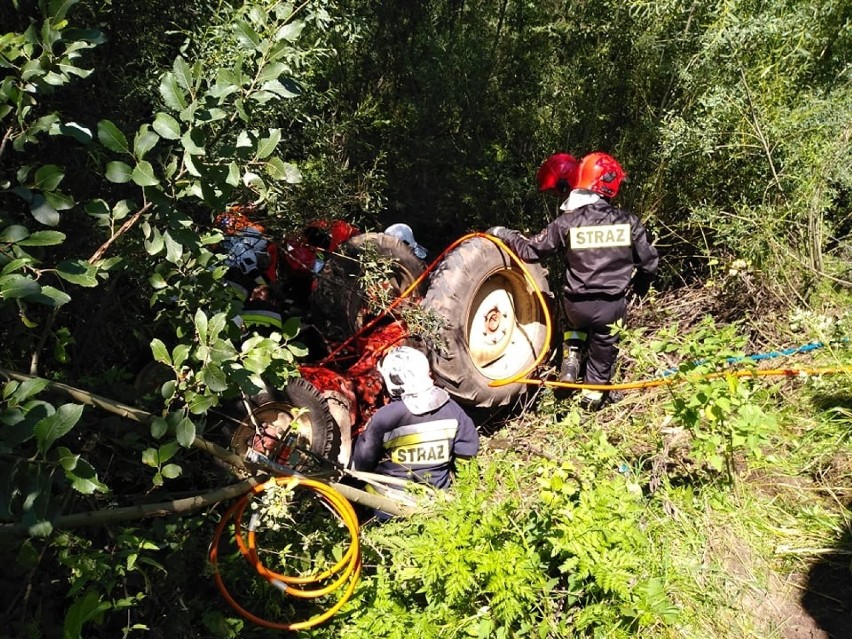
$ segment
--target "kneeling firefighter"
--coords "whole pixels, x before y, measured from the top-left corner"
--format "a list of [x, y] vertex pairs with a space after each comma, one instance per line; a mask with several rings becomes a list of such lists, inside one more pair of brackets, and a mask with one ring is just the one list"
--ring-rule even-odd
[[[523, 260], [534, 262], [558, 250], [562, 251], [566, 260], [564, 308], [567, 324], [560, 381], [577, 382], [580, 372], [580, 351], [586, 341], [588, 347], [585, 381], [590, 384], [608, 384], [612, 377], [617, 356], [617, 339], [609, 326], [625, 317], [629, 289], [639, 296], [647, 294], [658, 265], [658, 253], [651, 243], [645, 228], [637, 216], [609, 203], [617, 194], [621, 183], [627, 176], [616, 159], [606, 153], [594, 152], [582, 158], [574, 174], [567, 176], [571, 187], [568, 197], [560, 207], [562, 213], [537, 235], [527, 238], [517, 231], [497, 226], [486, 231], [502, 240]], [[580, 404], [591, 411], [599, 408], [605, 399], [617, 402], [618, 394], [611, 392], [606, 399], [602, 392], [583, 389]]]
[[[427, 356], [415, 348], [404, 346], [390, 350], [378, 367], [392, 401], [376, 411], [355, 441], [351, 464], [355, 470], [373, 472], [395, 478], [428, 485], [441, 490], [451, 486], [456, 460], [475, 457], [479, 449], [479, 435], [474, 424], [458, 403], [449, 396], [447, 391], [434, 385]], [[379, 489], [369, 487], [386, 496], [409, 504], [412, 500], [404, 488], [383, 487]], [[380, 519], [388, 517], [382, 513], [377, 513]]]

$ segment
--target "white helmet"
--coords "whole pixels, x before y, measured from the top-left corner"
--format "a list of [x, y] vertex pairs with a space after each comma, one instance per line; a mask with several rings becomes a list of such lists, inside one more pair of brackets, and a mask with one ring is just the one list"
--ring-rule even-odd
[[415, 394], [428, 389], [433, 385], [428, 359], [422, 352], [411, 347], [403, 346], [391, 349], [381, 362], [378, 367], [389, 393], [392, 397]]
[[423, 353], [414, 348], [403, 346], [392, 349], [384, 358], [378, 367], [389, 393], [393, 397], [402, 399], [408, 409], [413, 413], [418, 415], [433, 411], [444, 405], [449, 398], [448, 392], [435, 386], [431, 376], [429, 361]]
[[418, 258], [425, 259], [427, 255], [427, 250], [416, 242], [414, 236], [412, 229], [407, 225], [402, 223], [398, 223], [392, 225], [385, 229], [384, 233], [398, 238], [410, 247]]

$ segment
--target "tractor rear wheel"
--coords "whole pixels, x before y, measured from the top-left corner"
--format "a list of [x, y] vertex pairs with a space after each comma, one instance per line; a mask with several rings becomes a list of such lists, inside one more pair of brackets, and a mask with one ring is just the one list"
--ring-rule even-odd
[[[422, 303], [424, 308], [437, 314], [446, 321], [439, 335], [443, 348], [432, 348], [432, 369], [437, 381], [459, 402], [468, 406], [486, 408], [508, 405], [528, 389], [522, 382], [493, 387], [488, 385], [493, 381], [510, 378], [528, 368], [544, 350], [548, 349], [545, 312], [523, 272], [501, 248], [485, 238], [475, 237], [464, 242], [451, 251], [431, 274], [428, 291]], [[546, 270], [537, 264], [525, 264], [537, 287], [548, 301], [551, 297]]]
[[[353, 335], [378, 313], [371, 306], [370, 300], [376, 292], [365, 289], [365, 269], [361, 259], [371, 250], [377, 251], [379, 257], [389, 260], [390, 269], [376, 285], [383, 287], [382, 293], [390, 300], [394, 300], [412, 284], [425, 270], [425, 265], [413, 252], [410, 247], [396, 237], [380, 233], [363, 233], [348, 240], [330, 258], [317, 276], [317, 285], [311, 296], [311, 308], [314, 319], [329, 338], [343, 340]], [[414, 293], [415, 300], [425, 293], [425, 282]]]

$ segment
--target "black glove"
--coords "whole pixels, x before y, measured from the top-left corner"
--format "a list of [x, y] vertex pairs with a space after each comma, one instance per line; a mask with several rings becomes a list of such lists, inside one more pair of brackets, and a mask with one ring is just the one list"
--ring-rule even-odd
[[632, 281], [632, 289], [635, 296], [640, 299], [645, 297], [648, 293], [652, 282], [652, 277], [641, 273], [636, 273]]

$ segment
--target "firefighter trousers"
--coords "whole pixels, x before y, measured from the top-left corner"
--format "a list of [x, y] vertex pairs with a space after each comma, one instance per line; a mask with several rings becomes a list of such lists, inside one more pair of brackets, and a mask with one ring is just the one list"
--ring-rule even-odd
[[625, 296], [614, 297], [589, 295], [577, 296], [566, 295], [564, 299], [564, 309], [569, 331], [577, 335], [586, 334], [586, 342], [588, 346], [588, 354], [584, 382], [596, 384], [608, 384], [611, 379], [618, 353], [617, 343], [618, 339], [612, 332], [610, 325], [626, 316], [627, 303]]

